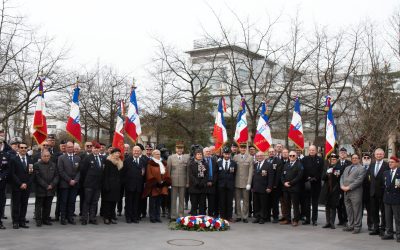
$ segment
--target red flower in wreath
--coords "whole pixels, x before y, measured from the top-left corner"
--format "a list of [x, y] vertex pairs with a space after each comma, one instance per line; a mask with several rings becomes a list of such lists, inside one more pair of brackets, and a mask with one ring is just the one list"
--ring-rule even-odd
[[205, 228], [206, 227], [205, 223], [201, 223], [200, 226], [200, 228]]
[[192, 215], [189, 219], [189, 220], [194, 221], [197, 219], [193, 216]]
[[217, 229], [218, 229], [222, 226], [221, 225], [219, 222], [215, 222], [214, 228], [215, 227]]
[[188, 224], [188, 227], [191, 228], [195, 225], [190, 221]]

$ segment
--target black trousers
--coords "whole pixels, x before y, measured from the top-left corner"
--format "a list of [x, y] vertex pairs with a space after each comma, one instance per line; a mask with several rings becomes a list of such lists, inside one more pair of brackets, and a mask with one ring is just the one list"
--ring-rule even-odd
[[363, 198], [363, 210], [365, 209], [367, 212], [367, 224], [368, 228], [372, 228], [373, 226], [372, 216], [370, 206], [370, 202], [369, 197], [367, 198]]
[[79, 198], [80, 196], [79, 207], [79, 213], [80, 217], [82, 215], [85, 199], [85, 189], [83, 187], [79, 187], [78, 192]]
[[6, 196], [6, 187], [2, 188], [0, 188], [0, 225], [1, 223], [2, 216], [3, 218], [5, 214]]
[[186, 188], [185, 191], [185, 204], [187, 207], [190, 200], [188, 188]]
[[60, 210], [61, 198], [61, 193], [59, 189], [57, 191], [57, 198], [56, 205], [55, 214], [55, 218], [59, 218], [60, 216], [60, 212], [61, 214]]
[[12, 193], [11, 201], [12, 209], [12, 222], [18, 224], [25, 223], [27, 210], [28, 202], [30, 191], [29, 189], [25, 190], [13, 190]]
[[339, 204], [337, 208], [338, 219], [340, 224], [343, 224], [348, 222], [347, 215], [347, 213], [344, 202], [344, 194], [341, 190], [341, 198], [339, 200]]
[[216, 216], [217, 212], [216, 205], [215, 207], [216, 202], [215, 197], [215, 193], [208, 193], [206, 194], [207, 204], [207, 212], [209, 216]]
[[162, 196], [154, 196], [149, 198], [149, 212], [150, 220], [160, 220], [160, 212]]
[[61, 188], [59, 189], [61, 198], [60, 209], [61, 218], [64, 219], [72, 220], [73, 219], [73, 215], [75, 211], [76, 195], [77, 197], [78, 188], [76, 187], [71, 187], [69, 188]]
[[298, 222], [300, 219], [300, 201], [299, 197], [300, 197], [299, 193], [293, 192], [284, 191], [284, 198], [286, 203], [288, 207], [288, 218], [286, 218], [290, 221], [292, 217], [291, 216], [291, 210], [293, 206], [293, 220], [294, 222]]
[[373, 225], [373, 229], [376, 230], [380, 230], [382, 233], [385, 229], [385, 209], [383, 201], [383, 197], [371, 196], [370, 199], [370, 208], [372, 219]]
[[146, 198], [141, 198], [140, 205], [140, 213], [142, 217], [146, 217], [147, 213], [147, 209], [148, 197], [144, 197]]
[[135, 220], [139, 220], [140, 215], [139, 212], [141, 196], [141, 192], [125, 190], [125, 214], [126, 220], [131, 220], [131, 221]]
[[113, 201], [103, 201], [102, 206], [103, 204], [103, 218], [105, 219], [112, 220], [114, 218], [115, 214], [115, 210], [117, 202]]
[[120, 190], [120, 195], [117, 205], [117, 211], [118, 213], [122, 213], [123, 203], [123, 199], [125, 191], [124, 187], [122, 184]]
[[47, 196], [43, 197], [36, 197], [35, 200], [35, 217], [37, 222], [48, 221], [50, 221], [50, 215], [53, 198], [55, 196]]
[[254, 191], [253, 195], [254, 207], [254, 217], [258, 219], [262, 219], [264, 220], [269, 216], [266, 213], [268, 209], [267, 208], [267, 202], [268, 196], [267, 198], [267, 193], [255, 193]]
[[95, 220], [97, 212], [98, 203], [100, 196], [101, 190], [99, 189], [88, 188], [84, 188], [84, 195], [85, 199], [83, 203], [83, 207], [81, 216], [83, 221], [91, 220]]
[[[386, 230], [385, 234], [390, 236], [394, 234], [395, 232], [397, 240], [398, 239], [400, 239], [400, 205], [396, 205], [384, 204], [385, 210]], [[397, 230], [394, 230], [393, 225], [393, 220], [394, 218], [396, 229]]]
[[332, 226], [335, 225], [336, 211], [336, 207], [331, 207], [327, 205], [326, 204], [325, 211], [326, 219], [326, 223], [332, 225]]
[[[309, 222], [311, 218], [312, 222], [316, 222], [318, 218], [318, 205], [319, 197], [321, 190], [321, 182], [311, 182], [311, 189], [309, 190], [305, 190], [304, 193], [303, 207], [302, 211], [304, 211], [305, 220]], [[312, 209], [312, 214], [311, 211], [311, 207]]]
[[228, 220], [232, 219], [233, 205], [233, 200], [234, 190], [233, 188], [231, 189], [224, 187], [219, 187], [218, 189], [219, 203], [219, 209], [220, 217]]
[[281, 190], [276, 188], [274, 188], [271, 193], [267, 195], [268, 199], [267, 206], [268, 204], [266, 215], [266, 219], [270, 219], [271, 215], [271, 211], [272, 213], [272, 218], [278, 220], [279, 218], [279, 199], [281, 194]]
[[190, 214], [194, 216], [199, 215], [205, 215], [206, 205], [206, 194], [204, 193], [191, 193], [190, 195], [191, 205], [191, 209]]

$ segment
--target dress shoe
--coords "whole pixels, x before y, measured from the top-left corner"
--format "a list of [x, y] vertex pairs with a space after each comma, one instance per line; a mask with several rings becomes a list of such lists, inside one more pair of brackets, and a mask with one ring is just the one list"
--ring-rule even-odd
[[3, 230], [7, 228], [5, 227], [4, 226], [1, 222], [0, 224], [0, 229]]
[[61, 219], [59, 217], [55, 217], [52, 221], [59, 221]]
[[16, 223], [13, 224], [13, 229], [19, 229], [19, 225]]
[[[297, 227], [298, 226], [298, 222], [294, 221], [293, 223], [292, 221], [292, 225], [293, 227]], [[303, 225], [304, 225], [304, 224], [303, 223]]]
[[273, 219], [272, 222], [274, 224], [276, 224], [280, 221], [277, 219]]
[[241, 221], [241, 218], [235, 218], [237, 219], [234, 221], [239, 222]]
[[151, 224], [152, 223], [156, 223], [156, 220], [154, 219], [150, 219]]
[[139, 222], [139, 220], [137, 219], [131, 221], [135, 224], [138, 224]]
[[132, 222], [132, 220], [128, 219], [126, 221], [127, 224], [131, 224]]
[[287, 220], [283, 217], [282, 217], [278, 220], [280, 221], [284, 221]]
[[266, 222], [262, 219], [260, 219], [259, 224], [264, 224]]
[[373, 230], [373, 231], [368, 234], [370, 235], [378, 235], [381, 233], [377, 230]]
[[317, 226], [317, 222], [315, 221], [313, 221], [312, 224], [313, 226]]
[[331, 226], [331, 224], [325, 224], [325, 225], [321, 227], [323, 228], [330, 228]]
[[6, 220], [8, 218], [5, 216], [3, 216], [0, 218]]
[[98, 225], [98, 224], [97, 220], [89, 220], [89, 224]]
[[111, 222], [111, 224], [118, 224], [117, 221], [112, 219]]
[[161, 219], [159, 218], [155, 220], [156, 222], [161, 223], [162, 223]]
[[290, 224], [290, 221], [286, 220], [284, 220], [279, 223], [282, 225], [286, 225]]
[[255, 221], [254, 219], [252, 223], [254, 223], [255, 224], [260, 222], [260, 219], [255, 219]]
[[380, 238], [383, 240], [395, 239], [394, 238], [394, 236], [392, 235], [388, 235], [386, 234]]
[[396, 241], [400, 243], [400, 237], [398, 237]]
[[112, 224], [111, 223], [109, 219], [104, 219], [104, 224], [108, 225]]
[[25, 228], [26, 229], [30, 227], [28, 226], [24, 223], [20, 223], [19, 226], [21, 228]]
[[310, 225], [310, 221], [305, 221], [301, 223], [303, 224], [301, 225]]
[[264, 220], [266, 222], [271, 222], [271, 219], [269, 218]]
[[248, 219], [243, 219], [243, 223], [248, 223]]
[[336, 229], [335, 225], [333, 223], [330, 228], [332, 229]]
[[65, 219], [61, 219], [60, 224], [63, 225], [67, 225], [67, 221]]
[[41, 221], [37, 221], [36, 224], [37, 227], [41, 227], [43, 223]]
[[46, 220], [47, 221], [43, 221], [43, 225], [46, 225], [51, 226], [52, 224], [50, 221]]
[[29, 220], [25, 220], [25, 223], [29, 223]]
[[354, 229], [346, 226], [346, 228], [345, 226], [342, 230], [346, 232], [350, 232], [354, 230]]
[[345, 224], [345, 222], [340, 222], [336, 225], [340, 226], [344, 226]]
[[370, 226], [368, 226], [368, 231], [373, 231], [373, 228]]
[[87, 225], [87, 221], [86, 220], [82, 220], [81, 223], [81, 225]]
[[74, 225], [76, 225], [76, 222], [72, 219], [68, 219], [68, 223]]
[[359, 229], [354, 229], [352, 233], [353, 234], [358, 234], [362, 231]]
[[122, 216], [122, 213], [120, 212], [119, 211], [117, 215], [119, 216]]

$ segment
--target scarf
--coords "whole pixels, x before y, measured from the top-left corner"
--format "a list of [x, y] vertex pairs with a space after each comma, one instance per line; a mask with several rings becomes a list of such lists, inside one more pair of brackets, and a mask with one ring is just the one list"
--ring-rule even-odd
[[162, 162], [161, 160], [158, 160], [154, 158], [152, 158], [154, 162], [155, 162], [159, 165], [160, 169], [161, 176], [162, 175], [164, 175], [166, 171], [165, 167]]

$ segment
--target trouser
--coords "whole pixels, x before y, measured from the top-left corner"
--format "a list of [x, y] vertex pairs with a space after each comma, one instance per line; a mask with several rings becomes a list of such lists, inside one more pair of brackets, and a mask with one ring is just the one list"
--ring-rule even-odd
[[78, 191], [79, 199], [80, 197], [79, 204], [79, 215], [82, 215], [83, 208], [85, 201], [85, 191], [84, 187], [79, 187]]
[[96, 218], [98, 203], [100, 196], [100, 189], [88, 188], [84, 188], [84, 195], [85, 199], [83, 203], [83, 208], [81, 216], [83, 221], [87, 221], [87, 219], [91, 220], [91, 221], [96, 219]]
[[344, 195], [344, 200], [346, 208], [348, 219], [348, 227], [357, 230], [361, 229], [362, 225], [362, 194], [357, 193], [355, 194], [350, 191], [351, 192], [346, 192]]
[[220, 217], [228, 220], [232, 219], [233, 205], [233, 195], [234, 191], [233, 187], [232, 189], [225, 187], [220, 187], [218, 188], [219, 202], [219, 207]]
[[139, 220], [139, 212], [140, 204], [141, 192], [135, 191], [131, 191], [125, 190], [125, 216], [126, 220], [130, 220], [135, 221]]
[[144, 197], [146, 198], [141, 198], [140, 205], [140, 213], [142, 217], [146, 217], [147, 213], [147, 209], [148, 197]]
[[59, 188], [57, 191], [57, 198], [56, 205], [55, 214], [55, 218], [59, 218], [60, 216], [60, 212], [61, 196], [61, 192]]
[[27, 190], [13, 190], [12, 193], [11, 201], [12, 211], [12, 222], [18, 224], [25, 223], [29, 196], [30, 192], [28, 188]]
[[300, 219], [300, 202], [299, 193], [285, 191], [284, 194], [284, 198], [287, 205], [288, 211], [288, 218], [287, 218], [290, 222], [291, 218], [291, 210], [293, 206], [293, 220], [294, 222], [298, 222]]
[[249, 192], [249, 200], [248, 204], [249, 208], [249, 217], [251, 217], [254, 212], [253, 207], [253, 193], [251, 192]]
[[206, 194], [207, 202], [207, 211], [209, 216], [216, 216], [217, 214], [217, 210], [215, 205], [216, 203], [215, 197], [215, 193], [208, 193]]
[[75, 209], [76, 198], [78, 190], [78, 188], [76, 187], [71, 187], [69, 188], [61, 188], [59, 189], [61, 198], [60, 209], [61, 218], [64, 219], [72, 220]]
[[396, 229], [396, 235], [397, 239], [400, 239], [400, 205], [396, 205], [384, 204], [385, 210], [386, 231], [385, 234], [391, 236], [394, 234], [393, 222], [393, 218], [394, 218]]
[[[184, 204], [185, 192], [186, 188], [184, 187], [178, 187], [172, 186], [171, 193], [171, 219], [176, 219], [179, 217], [183, 217], [184, 213]], [[178, 211], [177, 209], [178, 206]]]
[[0, 188], [0, 223], [1, 225], [1, 220], [5, 215], [6, 196], [6, 186], [3, 187], [5, 188]]
[[339, 204], [337, 208], [337, 211], [339, 223], [344, 224], [342, 223], [347, 223], [348, 219], [347, 217], [347, 213], [344, 201], [344, 194], [345, 193], [341, 192], [341, 198], [339, 200]]
[[103, 201], [102, 206], [103, 204], [103, 218], [105, 219], [112, 220], [115, 216], [115, 210], [117, 202], [115, 201]]
[[267, 216], [265, 212], [267, 211], [267, 193], [253, 193], [254, 207], [254, 217], [257, 219], [261, 219], [265, 220]]
[[192, 216], [201, 215], [205, 215], [206, 203], [206, 194], [204, 193], [191, 193], [190, 195], [191, 205], [191, 209], [190, 213]]
[[154, 196], [149, 198], [149, 212], [150, 220], [160, 220], [160, 211], [162, 196]]
[[[249, 198], [249, 191], [244, 188], [235, 188], [235, 203], [237, 218], [246, 219], [248, 218], [248, 212], [249, 206], [248, 208]], [[241, 200], [243, 200], [243, 204], [241, 204]]]
[[188, 193], [188, 188], [185, 188], [185, 204], [187, 207], [190, 200], [189, 191]]
[[382, 197], [371, 196], [370, 199], [370, 208], [372, 217], [373, 227], [374, 230], [383, 232], [385, 229], [385, 208]]
[[168, 216], [170, 219], [170, 214], [168, 214], [171, 208], [171, 191], [172, 190], [168, 189], [168, 195], [165, 195], [161, 196], [161, 207], [163, 216]]
[[326, 205], [325, 210], [326, 219], [326, 223], [332, 225], [332, 226], [335, 225], [336, 211], [336, 207], [332, 207], [328, 205]]
[[44, 197], [36, 197], [35, 200], [35, 217], [37, 222], [48, 221], [50, 221], [50, 215], [53, 198], [55, 196], [48, 196]]
[[[321, 183], [319, 182], [310, 182], [311, 186], [311, 189], [304, 192], [304, 214], [306, 221], [310, 221], [310, 219], [314, 222], [316, 222], [318, 218], [318, 205], [319, 197], [321, 190]], [[312, 216], [311, 213], [311, 206], [312, 208]]]
[[279, 199], [281, 195], [281, 190], [276, 188], [274, 188], [270, 194], [268, 196], [268, 201], [267, 206], [268, 204], [267, 211], [267, 215], [266, 213], [267, 219], [270, 219], [271, 215], [271, 211], [272, 212], [272, 216], [274, 220], [278, 220], [279, 218]]
[[280, 197], [281, 209], [282, 219], [289, 220], [290, 217], [289, 212], [290, 214], [290, 209], [286, 199], [285, 200], [283, 190]]
[[367, 224], [368, 228], [372, 228], [373, 226], [372, 216], [370, 206], [370, 201], [368, 196], [368, 199], [363, 199], [363, 210], [365, 209], [367, 212]]
[[120, 215], [122, 213], [123, 203], [123, 199], [125, 191], [124, 187], [125, 186], [121, 185], [120, 190], [120, 194], [119, 199], [117, 205], [117, 211]]

